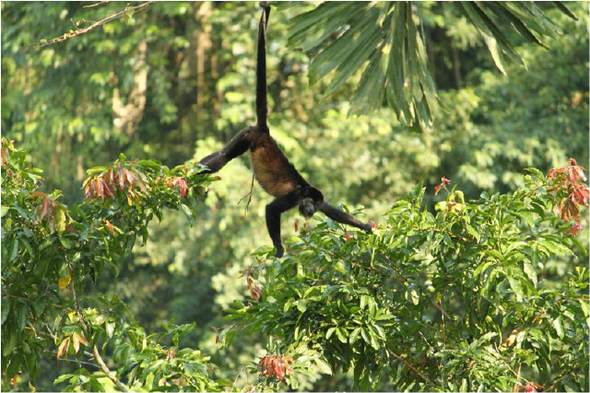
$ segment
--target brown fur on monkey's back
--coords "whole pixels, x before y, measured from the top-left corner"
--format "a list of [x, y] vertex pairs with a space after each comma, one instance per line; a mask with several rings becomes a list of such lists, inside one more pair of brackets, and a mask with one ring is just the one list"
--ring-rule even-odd
[[251, 158], [254, 175], [259, 183], [266, 192], [275, 197], [280, 197], [293, 191], [305, 182], [285, 156], [272, 137], [268, 134], [262, 134], [251, 149]]

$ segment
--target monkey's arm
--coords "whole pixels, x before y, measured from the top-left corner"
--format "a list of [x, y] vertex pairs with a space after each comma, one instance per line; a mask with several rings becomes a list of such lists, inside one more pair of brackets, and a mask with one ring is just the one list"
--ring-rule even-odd
[[203, 173], [214, 173], [218, 171], [231, 160], [245, 153], [250, 147], [250, 129], [248, 128], [243, 130], [239, 133], [220, 151], [213, 153], [203, 159], [198, 163], [208, 166], [210, 169]]
[[285, 252], [281, 242], [280, 230], [280, 219], [282, 213], [296, 206], [298, 198], [295, 192], [293, 192], [277, 198], [272, 202], [266, 206], [266, 221], [268, 232], [271, 238], [276, 251], [275, 255], [277, 258], [281, 258]]
[[323, 212], [327, 216], [333, 220], [344, 224], [353, 226], [362, 229], [366, 231], [371, 231], [372, 227], [371, 224], [366, 224], [362, 222], [355, 217], [335, 207], [324, 201], [320, 207], [319, 210]]

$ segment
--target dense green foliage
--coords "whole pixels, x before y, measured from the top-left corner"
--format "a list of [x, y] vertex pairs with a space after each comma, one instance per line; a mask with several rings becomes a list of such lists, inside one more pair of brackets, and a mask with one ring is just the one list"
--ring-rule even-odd
[[280, 262], [271, 258], [271, 253], [258, 253], [259, 263], [251, 270], [261, 283], [261, 291], [252, 293], [259, 302], [235, 308], [227, 319], [239, 320], [239, 327], [273, 337], [280, 343], [275, 350], [294, 358], [291, 386], [297, 388], [297, 365], [309, 362], [310, 351], [328, 362], [334, 370], [354, 370], [352, 390], [423, 391], [508, 391], [534, 383], [553, 391], [585, 391], [589, 388], [588, 297], [588, 268], [584, 260], [578, 261], [563, 284], [556, 288], [550, 278], [551, 260], [562, 255], [573, 255], [571, 239], [565, 236], [571, 225], [562, 223], [552, 212], [559, 201], [554, 198], [542, 174], [536, 171], [525, 177], [525, 186], [510, 194], [485, 195], [479, 200], [465, 203], [462, 191], [450, 191], [446, 201], [438, 202], [435, 215], [423, 208], [424, 189], [418, 186], [410, 197], [399, 199], [387, 214], [387, 223], [372, 234], [352, 237], [329, 223], [320, 224], [311, 232], [291, 240], [293, 255]]
[[[147, 334], [137, 323], [126, 305], [115, 295], [81, 296], [82, 288], [91, 280], [95, 282], [106, 265], [117, 271], [119, 262], [131, 251], [137, 236], [147, 240], [147, 226], [154, 216], [161, 217], [164, 208], [183, 209], [192, 216], [198, 194], [202, 194], [209, 182], [206, 177], [198, 175], [199, 168], [180, 167], [171, 170], [152, 161], [126, 162], [124, 155], [109, 168], [93, 168], [85, 186], [88, 201], [68, 208], [58, 201], [59, 191], [48, 195], [38, 191], [41, 170], [27, 166], [25, 153], [14, 149], [11, 143], [3, 138], [2, 143], [2, 328], [2, 370], [9, 380], [25, 372], [34, 379], [39, 371], [38, 360], [45, 353], [52, 353], [55, 344], [57, 361], [70, 360], [70, 356], [90, 354], [100, 364], [102, 358], [99, 351], [112, 346], [112, 357], [117, 366], [117, 375], [124, 375], [132, 390], [151, 390], [153, 386], [173, 386], [212, 391], [220, 388], [208, 378], [211, 367], [206, 356], [189, 348], [179, 348], [179, 334], [192, 330], [190, 325], [166, 327], [166, 333]], [[61, 375], [55, 382], [69, 381], [68, 391], [102, 391], [119, 388], [108, 377], [109, 369], [101, 367], [100, 371], [80, 369], [73, 373]]]
[[[342, 243], [353, 255], [335, 253], [343, 267], [354, 273], [367, 268], [366, 246], [382, 258], [396, 252], [381, 243], [388, 236], [401, 235], [400, 252], [422, 244], [419, 254], [395, 254], [394, 262], [406, 267], [403, 278], [416, 286], [409, 290], [391, 276], [390, 293], [375, 292], [374, 303], [392, 315], [412, 315], [407, 322], [433, 321], [425, 339], [413, 346], [416, 333], [398, 324], [388, 326], [377, 351], [368, 343], [367, 350], [382, 357], [392, 346], [389, 340], [404, 331], [413, 343], [397, 350], [380, 376], [363, 364], [356, 387], [397, 388], [430, 389], [471, 388], [476, 369], [460, 361], [489, 346], [516, 373], [549, 389], [587, 389], [587, 375], [577, 372], [577, 360], [568, 359], [565, 349], [583, 343], [577, 335], [588, 330], [584, 308], [588, 289], [576, 288], [581, 279], [577, 267], [585, 266], [588, 230], [586, 209], [580, 216], [581, 229], [575, 238], [564, 232], [571, 227], [551, 217], [552, 198], [537, 187], [542, 180], [536, 175], [525, 185], [524, 168], [535, 167], [546, 173], [574, 158], [585, 167], [588, 162], [588, 2], [567, 3], [579, 22], [550, 5], [536, 4], [563, 33], [542, 38], [548, 50], [526, 39], [501, 19], [494, 19], [527, 67], [503, 61], [504, 77], [488, 45], [459, 6], [433, 2], [412, 4], [413, 22], [424, 42], [429, 69], [437, 86], [440, 106], [432, 110], [433, 126], [418, 133], [409, 130], [384, 101], [379, 109], [356, 116], [348, 113], [359, 105], [356, 94], [367, 90], [364, 65], [328, 97], [319, 98], [337, 80], [337, 69], [308, 87], [310, 58], [319, 66], [316, 47], [308, 53], [298, 50], [296, 18], [315, 8], [306, 2], [274, 8], [268, 32], [269, 118], [272, 133], [296, 167], [335, 204], [343, 203], [380, 227], [373, 235], [343, 233], [320, 215], [307, 224], [305, 236], [293, 227], [294, 211], [283, 215], [283, 237], [288, 240], [284, 271], [264, 259], [271, 252], [264, 222], [264, 207], [271, 199], [255, 185], [248, 210], [245, 206], [252, 179], [247, 159], [241, 158], [227, 165], [204, 199], [193, 193], [209, 182], [197, 175], [188, 186], [195, 200], [181, 199], [184, 164], [218, 149], [253, 119], [254, 56], [258, 10], [254, 3], [154, 3], [148, 9], [60, 43], [36, 50], [36, 44], [74, 29], [71, 22], [86, 26], [124, 8], [124, 3], [110, 3], [85, 9], [81, 3], [2, 2], [2, 133], [27, 151], [26, 160], [45, 174], [26, 169], [32, 182], [17, 183], [2, 189], [2, 300], [11, 302], [2, 326], [2, 343], [11, 336], [25, 343], [5, 355], [16, 358], [12, 370], [22, 366], [38, 374], [17, 372], [17, 389], [53, 390], [83, 384], [85, 389], [113, 388], [113, 382], [101, 375], [91, 352], [79, 339], [97, 344], [108, 367], [138, 389], [178, 366], [176, 358], [192, 359], [198, 371], [184, 388], [219, 389], [229, 379], [235, 389], [288, 387], [251, 375], [248, 368], [293, 370], [300, 390], [350, 390], [354, 383], [355, 357], [365, 341], [361, 334], [353, 344], [340, 342], [338, 330], [310, 333], [307, 316], [331, 313], [348, 328], [347, 314], [322, 298], [302, 313], [295, 303], [285, 312], [290, 297], [299, 301], [311, 283], [295, 276], [297, 263], [305, 267], [299, 277], [339, 280], [346, 274], [326, 267], [327, 260]], [[477, 277], [468, 277], [480, 252], [502, 246], [466, 235], [465, 216], [478, 234], [496, 227], [478, 227], [494, 217], [478, 211], [496, 204], [515, 204], [514, 196], [530, 193], [544, 203], [532, 221], [511, 221], [517, 237], [525, 237], [525, 257], [546, 236], [574, 251], [577, 256], [540, 248], [532, 271], [521, 262], [496, 260]], [[163, 200], [172, 206], [147, 226], [149, 208], [136, 217], [118, 217], [116, 212], [137, 212], [138, 206], [119, 201], [115, 209], [97, 199], [83, 202], [87, 169], [119, 160], [120, 153], [138, 160], [126, 160], [124, 168], [141, 173], [156, 193], [138, 190], [157, 212]], [[235, 301], [275, 310], [280, 300], [288, 325], [236, 330], [223, 317]], [[435, 204], [445, 199], [432, 191], [445, 175], [465, 194], [467, 211], [456, 217], [436, 213]], [[498, 271], [495, 289], [467, 312], [457, 286], [471, 296], [481, 290], [495, 266], [522, 272], [520, 301], [505, 273]], [[455, 245], [454, 232], [467, 239], [459, 256], [423, 236], [427, 228], [443, 228], [452, 222], [449, 241]], [[44, 287], [48, 298], [42, 312], [35, 309], [41, 288], [21, 285], [23, 280], [41, 280], [34, 267], [54, 274]], [[81, 331], [79, 316], [61, 314], [74, 306], [67, 280], [69, 276], [91, 334]], [[64, 222], [91, 224], [87, 246], [68, 230], [60, 234]], [[301, 294], [282, 297], [264, 283], [267, 274]], [[5, 253], [25, 268], [11, 273], [15, 292], [7, 292]], [[437, 309], [436, 294], [440, 292], [446, 328], [461, 336], [446, 334], [445, 351], [439, 351], [443, 312]], [[63, 316], [58, 330], [54, 319], [40, 330], [36, 311], [48, 317], [51, 310]], [[8, 224], [8, 219], [40, 226], [41, 234], [30, 234]], [[337, 296], [360, 307], [362, 293], [339, 294], [348, 289], [338, 288]], [[445, 370], [446, 382], [436, 372], [442, 358], [459, 362]], [[339, 350], [329, 354], [319, 347], [298, 348], [307, 339]], [[504, 379], [483, 385], [515, 387], [513, 372]], [[30, 311], [9, 299], [23, 289]], [[68, 271], [64, 266], [81, 257], [86, 252], [84, 267]], [[553, 313], [531, 323], [546, 301]], [[135, 362], [150, 370], [129, 381]], [[224, 339], [238, 332], [231, 346], [216, 345], [216, 335]], [[209, 354], [219, 367], [212, 375], [209, 361], [191, 347]], [[55, 378], [78, 372], [81, 378], [55, 384]], [[69, 337], [68, 352], [55, 361], [60, 345]], [[363, 275], [346, 277], [357, 285], [370, 285]], [[21, 164], [26, 155], [15, 151], [9, 165]], [[94, 180], [108, 176], [104, 167], [90, 173]], [[428, 386], [405, 362], [438, 385]], [[129, 325], [134, 335], [108, 335]], [[338, 36], [330, 33], [319, 48], [327, 48]], [[548, 344], [550, 368], [533, 356], [543, 357]], [[441, 267], [420, 257], [442, 257]], [[535, 327], [543, 331], [542, 343], [536, 346]], [[498, 335], [467, 348], [491, 331]], [[145, 335], [149, 359], [140, 358]], [[484, 367], [491, 379], [502, 368]], [[156, 183], [156, 170], [170, 182]], [[362, 321], [371, 322], [366, 302]], [[519, 337], [516, 343], [501, 345], [509, 337]], [[387, 280], [376, 267], [374, 279]], [[444, 287], [440, 277], [456, 280]], [[571, 352], [583, 357], [587, 347]], [[174, 342], [175, 329], [185, 330]], [[495, 311], [496, 303], [505, 305], [506, 310]], [[3, 378], [3, 391], [13, 382]], [[180, 385], [176, 376], [165, 383]], [[52, 247], [39, 250], [47, 239]], [[479, 198], [483, 191], [496, 197]]]

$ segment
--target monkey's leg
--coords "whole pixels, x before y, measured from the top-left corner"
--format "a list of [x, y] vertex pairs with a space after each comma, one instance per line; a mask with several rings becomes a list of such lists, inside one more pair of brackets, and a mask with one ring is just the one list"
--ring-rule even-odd
[[208, 166], [210, 169], [203, 173], [214, 173], [218, 171], [231, 160], [245, 153], [250, 147], [251, 133], [250, 128], [243, 130], [239, 133], [220, 151], [213, 153], [203, 159], [198, 163]]
[[282, 213], [296, 206], [298, 201], [298, 198], [295, 192], [293, 192], [280, 197], [279, 197], [266, 206], [266, 221], [268, 232], [271, 238], [276, 251], [275, 255], [277, 258], [281, 258], [285, 252], [281, 242], [280, 227], [280, 219]]
[[362, 222], [355, 217], [335, 207], [324, 201], [320, 207], [319, 210], [323, 212], [327, 216], [333, 220], [338, 222], [356, 227], [362, 229], [366, 231], [371, 231], [372, 227], [371, 224], [366, 224]]

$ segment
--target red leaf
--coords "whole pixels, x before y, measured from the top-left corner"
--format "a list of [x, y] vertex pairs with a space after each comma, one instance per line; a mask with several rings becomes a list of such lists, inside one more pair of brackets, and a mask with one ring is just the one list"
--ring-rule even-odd
[[574, 186], [572, 191], [569, 195], [573, 202], [577, 204], [581, 204], [585, 206], [588, 206], [588, 201], [590, 196], [588, 187], [584, 184], [579, 184], [579, 185], [575, 187]]
[[114, 197], [113, 193], [110, 188], [107, 182], [105, 180], [103, 183], [105, 193], [108, 197], [112, 198]]
[[173, 186], [178, 188], [180, 193], [180, 196], [183, 197], [186, 195], [188, 188], [186, 181], [182, 178], [178, 177], [175, 177], [172, 182]]
[[572, 200], [565, 198], [559, 203], [558, 208], [559, 215], [562, 220], [568, 221], [579, 216], [579, 210], [576, 204]]
[[43, 200], [42, 201], [42, 206], [40, 214], [40, 218], [42, 219], [46, 217], [49, 211], [49, 200], [47, 196], [44, 196]]
[[441, 181], [440, 185], [435, 186], [435, 195], [436, 195], [440, 192], [441, 188], [444, 188], [446, 191], [446, 186], [450, 184], [451, 182], [451, 180], [450, 180], [443, 176], [442, 178], [441, 176]]
[[257, 284], [256, 287], [250, 290], [251, 294], [251, 295], [254, 299], [254, 300], [258, 301], [261, 295], [262, 291]]
[[582, 230], [582, 225], [579, 223], [574, 223], [571, 228], [567, 231], [567, 233], [573, 235], [573, 236], [577, 235], [578, 232], [581, 228]]

